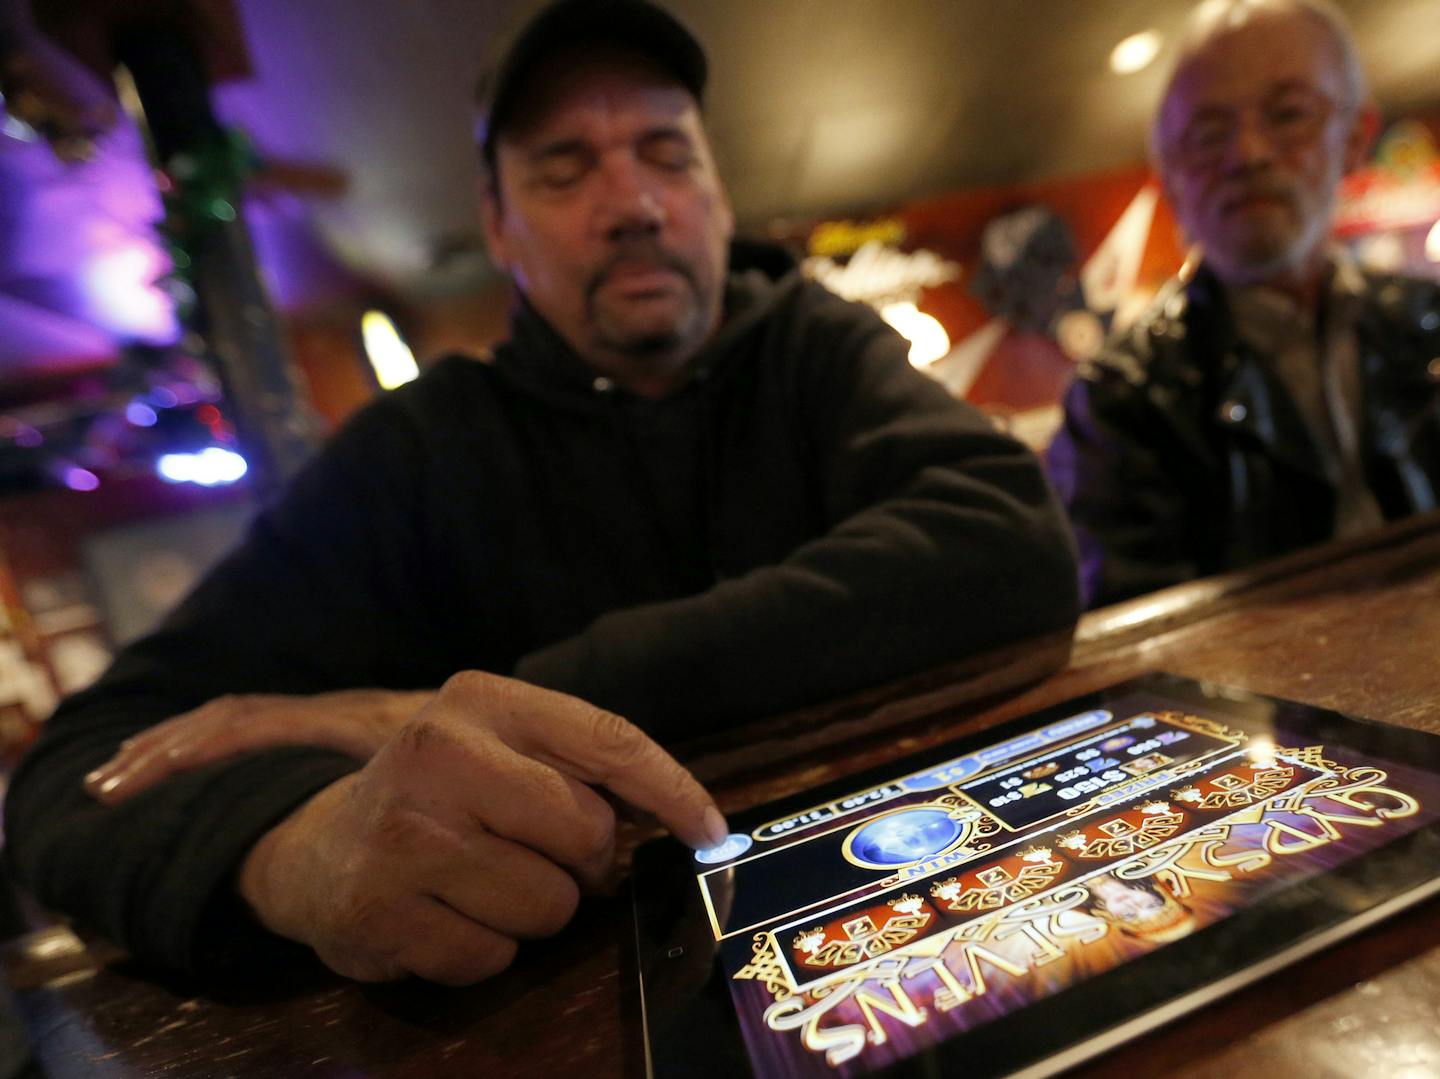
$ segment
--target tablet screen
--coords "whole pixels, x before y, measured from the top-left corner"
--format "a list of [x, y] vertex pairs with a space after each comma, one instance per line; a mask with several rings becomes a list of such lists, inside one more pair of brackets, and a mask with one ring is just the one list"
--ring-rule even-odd
[[[657, 1073], [682, 1058], [722, 996], [728, 1003], [728, 1052], [761, 1077], [853, 1075], [950, 1054], [973, 1074], [1054, 1071], [1268, 969], [1318, 946], [1397, 900], [1418, 901], [1440, 871], [1433, 825], [1440, 807], [1440, 739], [1224, 687], [1154, 675], [823, 791], [733, 817], [734, 833], [724, 846], [694, 856], [672, 845], [636, 861], [647, 1029]], [[639, 898], [651, 886], [693, 890], [677, 904]], [[678, 978], [664, 964], [698, 962], [707, 968]], [[657, 865], [656, 856], [685, 864], [684, 877]], [[665, 943], [705, 939], [700, 948]]]

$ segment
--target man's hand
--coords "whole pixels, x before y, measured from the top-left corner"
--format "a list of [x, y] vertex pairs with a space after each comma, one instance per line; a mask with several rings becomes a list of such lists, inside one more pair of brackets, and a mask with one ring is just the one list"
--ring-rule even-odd
[[471, 984], [509, 966], [520, 940], [554, 934], [571, 919], [582, 887], [604, 879], [614, 853], [614, 811], [591, 786], [604, 787], [630, 804], [653, 813], [679, 838], [698, 848], [724, 840], [726, 825], [708, 794], [684, 768], [631, 723], [577, 699], [497, 676], [468, 672], [455, 677], [359, 771], [320, 791], [257, 843], [240, 868], [239, 891], [263, 924], [278, 934], [309, 945], [330, 968], [356, 980], [377, 981], [412, 975], [447, 984]]
[[310, 696], [234, 695], [223, 697], [163, 722], [122, 743], [116, 756], [85, 776], [85, 787], [91, 796], [107, 804], [117, 804], [172, 775], [250, 751], [283, 745], [309, 745], [333, 749], [367, 761], [435, 695], [429, 691], [347, 690]]

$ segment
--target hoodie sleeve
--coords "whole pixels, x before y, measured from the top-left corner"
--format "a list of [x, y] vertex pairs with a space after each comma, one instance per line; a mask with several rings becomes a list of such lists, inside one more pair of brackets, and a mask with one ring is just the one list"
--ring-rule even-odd
[[12, 778], [5, 807], [6, 854], [17, 878], [47, 905], [73, 916], [143, 957], [181, 970], [254, 959], [261, 936], [230, 895], [232, 872], [257, 838], [315, 792], [359, 765], [333, 752], [294, 748], [252, 754], [173, 778], [112, 808], [93, 801], [81, 788], [83, 775], [113, 755], [122, 740], [155, 723], [228, 693], [306, 694], [345, 687], [423, 685], [430, 672], [400, 665], [416, 651], [405, 643], [425, 634], [418, 612], [425, 602], [413, 503], [416, 444], [393, 407], [362, 412], [297, 478], [281, 502], [258, 517], [245, 540], [153, 634], [124, 649], [98, 683], [62, 704]]
[[815, 455], [816, 480], [829, 529], [779, 562], [718, 583], [699, 595], [619, 610], [601, 616], [580, 633], [522, 658], [515, 676], [586, 698], [630, 717], [658, 734], [694, 735], [730, 720], [772, 714], [1024, 637], [1072, 625], [1079, 607], [1074, 545], [1062, 511], [1035, 456], [907, 362], [907, 343], [871, 311], [824, 294], [789, 355], [774, 358], [798, 371], [799, 419]]

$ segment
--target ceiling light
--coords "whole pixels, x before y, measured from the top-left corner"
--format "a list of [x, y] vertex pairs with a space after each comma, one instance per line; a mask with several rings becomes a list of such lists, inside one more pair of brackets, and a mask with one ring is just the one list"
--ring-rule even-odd
[[1112, 51], [1110, 58], [1110, 65], [1113, 72], [1120, 75], [1135, 74], [1151, 64], [1159, 53], [1163, 41], [1162, 34], [1152, 29], [1131, 35], [1118, 43]]

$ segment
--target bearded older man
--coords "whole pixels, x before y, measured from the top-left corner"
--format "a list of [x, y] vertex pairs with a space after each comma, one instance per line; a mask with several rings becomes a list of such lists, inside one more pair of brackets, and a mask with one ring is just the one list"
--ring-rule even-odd
[[1164, 188], [1200, 258], [1163, 290], [1147, 314], [1082, 373], [1067, 396], [1065, 425], [1050, 452], [1050, 470], [1071, 514], [1081, 548], [1083, 591], [1092, 606], [1377, 527], [1384, 521], [1436, 507], [1440, 486], [1440, 292], [1433, 283], [1364, 273], [1328, 239], [1340, 180], [1363, 161], [1378, 125], [1349, 32], [1339, 14], [1322, 0], [1209, 0], [1194, 10], [1154, 123], [1151, 146]]

